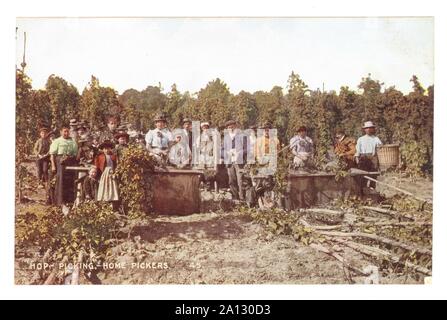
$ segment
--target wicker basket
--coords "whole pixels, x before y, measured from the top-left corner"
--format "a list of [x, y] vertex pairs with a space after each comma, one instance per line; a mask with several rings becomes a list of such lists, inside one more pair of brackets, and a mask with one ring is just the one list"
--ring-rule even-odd
[[400, 162], [400, 157], [399, 144], [387, 144], [389, 145], [384, 145], [379, 147], [377, 152], [379, 161], [380, 170], [386, 170], [392, 168], [398, 167]]

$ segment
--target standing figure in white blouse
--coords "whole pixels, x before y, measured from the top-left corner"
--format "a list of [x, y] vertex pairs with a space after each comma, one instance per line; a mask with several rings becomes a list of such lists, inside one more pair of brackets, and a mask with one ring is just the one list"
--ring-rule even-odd
[[157, 160], [161, 162], [166, 161], [168, 156], [169, 150], [175, 143], [174, 138], [171, 132], [167, 127], [167, 118], [163, 115], [158, 115], [154, 120], [156, 128], [147, 132], [145, 139], [147, 148], [150, 153], [155, 156]]

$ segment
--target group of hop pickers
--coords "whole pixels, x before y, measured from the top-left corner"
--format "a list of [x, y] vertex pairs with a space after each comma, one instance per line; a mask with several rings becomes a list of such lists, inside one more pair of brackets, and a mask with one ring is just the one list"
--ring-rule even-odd
[[[168, 117], [164, 114], [155, 116], [154, 127], [145, 134], [134, 130], [133, 125], [121, 125], [119, 116], [109, 116], [104, 127], [94, 131], [86, 121], [70, 120], [69, 124], [62, 126], [58, 131], [42, 126], [39, 139], [35, 142], [34, 151], [40, 188], [46, 187], [48, 204], [60, 205], [66, 208], [84, 201], [110, 201], [116, 209], [119, 204], [119, 188], [113, 174], [126, 148], [132, 144], [140, 148], [146, 148], [160, 166], [172, 166], [183, 169], [198, 169], [204, 171], [203, 182], [211, 188], [211, 184], [215, 182], [219, 171], [225, 173], [233, 200], [248, 202], [254, 204], [261, 193], [272, 190], [274, 186], [273, 176], [274, 172], [266, 170], [256, 187], [249, 186], [249, 190], [254, 190], [255, 195], [250, 195], [244, 182], [244, 171], [250, 164], [260, 163], [262, 167], [269, 167], [269, 162], [276, 162], [279, 152], [287, 151], [293, 153], [293, 162], [289, 165], [296, 170], [306, 170], [313, 167], [314, 145], [312, 139], [308, 136], [306, 127], [301, 126], [287, 146], [281, 146], [271, 123], [267, 122], [257, 126], [253, 126], [246, 130], [241, 129], [236, 121], [231, 120], [225, 123], [224, 135], [211, 127], [209, 122], [194, 122], [189, 118], [184, 119], [182, 128], [171, 131], [168, 127]], [[369, 120], [363, 127], [365, 134], [357, 140], [346, 135], [343, 129], [337, 129], [334, 135], [334, 152], [338, 160], [344, 162], [348, 168], [356, 167], [369, 172], [378, 170], [377, 147], [382, 144], [376, 134], [376, 126]], [[193, 135], [193, 123], [199, 124], [199, 130]], [[84, 171], [76, 171], [80, 167], [85, 167]]]

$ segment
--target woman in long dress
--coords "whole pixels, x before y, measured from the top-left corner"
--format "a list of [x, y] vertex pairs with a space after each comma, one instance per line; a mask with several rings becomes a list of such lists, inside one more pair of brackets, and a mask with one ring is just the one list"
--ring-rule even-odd
[[117, 156], [113, 152], [114, 145], [111, 141], [107, 140], [100, 144], [99, 148], [101, 151], [97, 156], [95, 160], [95, 165], [100, 175], [99, 185], [97, 195], [97, 200], [100, 201], [114, 202], [115, 206], [119, 200], [118, 184], [113, 174], [117, 164]]

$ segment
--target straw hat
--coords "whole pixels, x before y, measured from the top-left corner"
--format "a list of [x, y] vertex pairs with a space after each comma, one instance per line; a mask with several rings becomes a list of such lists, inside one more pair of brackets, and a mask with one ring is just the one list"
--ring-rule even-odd
[[375, 124], [371, 121], [367, 121], [366, 123], [365, 121], [363, 128], [361, 129], [372, 128], [376, 128]]
[[201, 123], [201, 127], [202, 129], [205, 125], [206, 126], [210, 127], [210, 123], [208, 122], [203, 122]]
[[234, 120], [230, 120], [225, 123], [225, 127], [228, 127], [232, 125], [236, 125], [238, 123]]

